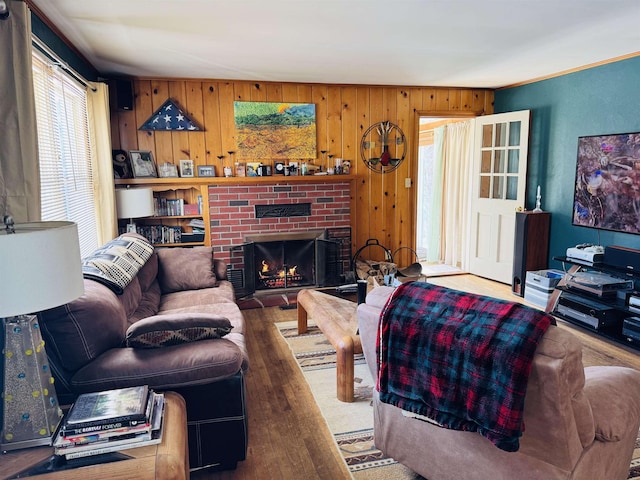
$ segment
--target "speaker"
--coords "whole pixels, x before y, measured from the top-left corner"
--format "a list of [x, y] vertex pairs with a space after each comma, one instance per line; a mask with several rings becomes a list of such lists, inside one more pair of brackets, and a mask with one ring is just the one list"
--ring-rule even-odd
[[607, 246], [605, 248], [603, 261], [607, 266], [611, 266], [634, 272], [640, 272], [640, 250], [618, 246]]
[[524, 296], [526, 280], [526, 272], [547, 269], [548, 265], [549, 232], [550, 222], [550, 212], [538, 212], [526, 211], [524, 212], [516, 212], [514, 252], [512, 284], [512, 292], [519, 296]]
[[133, 110], [134, 100], [133, 87], [133, 83], [131, 80], [121, 79], [116, 79], [115, 82], [117, 109], [122, 110], [128, 111]]

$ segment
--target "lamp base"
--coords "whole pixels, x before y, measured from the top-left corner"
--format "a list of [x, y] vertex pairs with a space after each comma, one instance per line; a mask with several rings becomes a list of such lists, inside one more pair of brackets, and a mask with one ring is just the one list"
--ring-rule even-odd
[[131, 221], [131, 222], [126, 225], [126, 232], [129, 233], [137, 233], [137, 231], [136, 224]]
[[2, 406], [0, 418], [2, 433], [0, 440], [0, 450], [5, 451], [44, 445], [51, 445], [57, 429], [63, 416], [62, 411], [58, 403], [51, 373], [36, 315], [22, 315], [3, 319], [4, 330], [3, 341], [3, 365]]

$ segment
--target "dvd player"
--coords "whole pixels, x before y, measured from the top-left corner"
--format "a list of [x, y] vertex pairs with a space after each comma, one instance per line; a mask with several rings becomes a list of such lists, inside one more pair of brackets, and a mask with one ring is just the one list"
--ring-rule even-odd
[[573, 320], [597, 330], [608, 327], [620, 324], [625, 316], [625, 313], [611, 306], [573, 294], [566, 292], [562, 292], [559, 298], [554, 312], [565, 318]]

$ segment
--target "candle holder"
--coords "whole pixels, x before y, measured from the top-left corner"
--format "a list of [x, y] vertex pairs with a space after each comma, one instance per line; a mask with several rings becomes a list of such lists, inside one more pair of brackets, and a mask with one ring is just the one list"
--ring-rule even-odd
[[536, 202], [536, 206], [533, 211], [535, 213], [539, 213], [543, 211], [541, 208], [541, 192], [539, 184], [537, 188]]

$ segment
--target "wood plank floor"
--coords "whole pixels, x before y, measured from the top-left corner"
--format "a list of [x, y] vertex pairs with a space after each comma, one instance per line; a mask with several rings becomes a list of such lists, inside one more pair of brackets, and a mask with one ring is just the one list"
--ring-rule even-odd
[[[275, 322], [296, 320], [296, 310], [269, 309], [243, 310], [247, 325], [247, 343], [250, 359], [250, 368], [246, 376], [249, 425], [249, 449], [247, 459], [239, 463], [236, 471], [220, 472], [195, 472], [190, 478], [197, 480], [253, 479], [257, 480], [274, 479], [337, 480], [351, 478], [330, 433], [314, 401], [307, 384], [288, 347], [274, 327]], [[585, 365], [618, 365], [632, 367], [640, 370], [640, 353], [624, 346], [620, 346], [558, 319], [558, 324], [573, 331], [584, 342], [583, 359]], [[431, 277], [428, 282], [457, 289], [514, 301], [524, 301], [520, 297], [513, 295], [509, 286], [470, 275], [456, 275], [444, 277]]]

